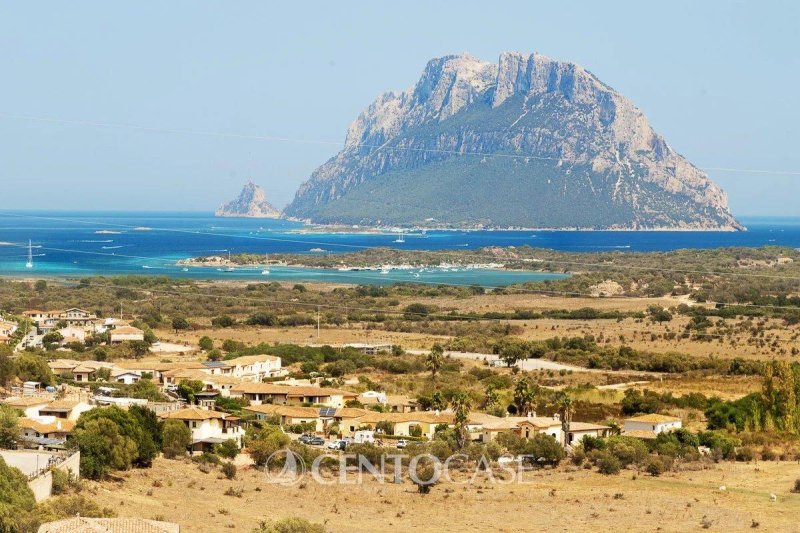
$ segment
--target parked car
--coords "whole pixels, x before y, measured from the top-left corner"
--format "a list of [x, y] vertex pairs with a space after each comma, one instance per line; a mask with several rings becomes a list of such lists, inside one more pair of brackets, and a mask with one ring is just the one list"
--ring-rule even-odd
[[340, 450], [344, 451], [345, 450], [347, 446], [347, 442], [344, 440], [335, 440], [328, 443], [327, 448], [329, 449], [336, 450]]
[[312, 437], [306, 441], [306, 444], [313, 445], [318, 445], [320, 446], [325, 444], [325, 439], [321, 437], [317, 436]]
[[316, 437], [315, 436], [311, 434], [303, 434], [298, 439], [301, 443], [308, 444], [310, 440], [311, 440]]
[[406, 440], [404, 439], [399, 439], [396, 444], [396, 446], [398, 449], [402, 449], [406, 448], [407, 444], [408, 444]]

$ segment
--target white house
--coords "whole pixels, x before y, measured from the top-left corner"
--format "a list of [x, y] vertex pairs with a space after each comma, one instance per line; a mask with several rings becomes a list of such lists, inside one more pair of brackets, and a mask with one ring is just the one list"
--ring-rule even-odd
[[39, 417], [49, 416], [60, 419], [65, 419], [75, 421], [79, 418], [81, 414], [94, 408], [95, 406], [85, 402], [72, 400], [56, 400], [49, 403], [45, 406], [39, 409]]
[[85, 343], [86, 337], [86, 333], [85, 329], [77, 326], [67, 326], [67, 327], [59, 329], [58, 332], [63, 338], [62, 344], [77, 342], [82, 344]]
[[212, 375], [220, 375], [232, 377], [245, 381], [256, 382], [260, 382], [265, 378], [278, 376], [282, 375], [281, 360], [279, 357], [264, 354], [265, 355], [244, 356], [224, 361], [209, 361], [204, 364], [206, 372]]
[[117, 383], [129, 385], [136, 383], [141, 379], [141, 375], [135, 371], [131, 371], [122, 369], [117, 369], [111, 372], [111, 380]]
[[52, 401], [52, 396], [28, 396], [24, 397], [8, 398], [0, 401], [0, 402], [10, 406], [23, 412], [25, 417], [34, 418], [39, 416], [40, 409], [44, 407]]
[[583, 422], [570, 422], [569, 429], [566, 435], [565, 445], [573, 446], [581, 442], [584, 437], [589, 436], [597, 438], [608, 436], [611, 430], [610, 426], [601, 425]]
[[624, 420], [623, 436], [627, 434], [645, 438], [649, 437], [653, 438], [659, 433], [672, 431], [682, 427], [682, 422], [680, 418], [665, 415], [655, 414], [649, 414], [631, 418]]
[[284, 404], [293, 403], [319, 405], [340, 408], [349, 400], [357, 398], [357, 394], [339, 389], [311, 386], [294, 386], [276, 385], [268, 383], [257, 383], [245, 382], [233, 387], [230, 392], [231, 396], [244, 398], [252, 405], [258, 405], [264, 403]]
[[108, 332], [109, 338], [109, 343], [112, 344], [120, 343], [128, 341], [144, 341], [144, 332], [137, 328], [130, 326], [120, 326]]
[[215, 444], [219, 444], [228, 440], [234, 440], [240, 448], [244, 432], [240, 425], [239, 417], [216, 411], [191, 406], [184, 409], [160, 414], [159, 417], [164, 420], [178, 420], [184, 423], [191, 431], [191, 452], [211, 450]]

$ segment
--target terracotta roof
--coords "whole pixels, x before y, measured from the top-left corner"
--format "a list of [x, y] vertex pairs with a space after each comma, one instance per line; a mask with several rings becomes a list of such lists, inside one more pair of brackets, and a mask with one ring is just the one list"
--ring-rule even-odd
[[96, 371], [96, 368], [92, 367], [88, 365], [80, 365], [80, 366], [73, 368], [72, 371], [74, 373], [91, 373]]
[[130, 326], [119, 326], [109, 332], [109, 334], [113, 335], [118, 334], [143, 334], [144, 332], [137, 328]]
[[337, 409], [334, 415], [335, 418], [357, 418], [362, 417], [370, 413], [374, 413], [374, 411], [357, 408], [348, 408], [346, 407]]
[[417, 400], [409, 397], [405, 395], [387, 395], [387, 405], [395, 405], [412, 406], [417, 404]]
[[65, 400], [56, 400], [49, 403], [41, 410], [71, 410], [77, 406], [81, 402], [74, 400]]
[[92, 518], [76, 517], [43, 524], [38, 528], [38, 533], [179, 533], [180, 528], [178, 524], [137, 518]]
[[206, 409], [202, 409], [193, 406], [184, 409], [158, 414], [159, 417], [168, 419], [191, 420], [225, 419], [227, 417], [226, 413]]
[[27, 397], [8, 398], [0, 401], [0, 403], [4, 403], [13, 407], [28, 407], [38, 405], [43, 405], [48, 403], [52, 401], [52, 397], [32, 396]]
[[43, 422], [39, 420], [25, 417], [21, 417], [17, 419], [18, 426], [23, 429], [31, 429], [41, 434], [58, 433], [69, 433], [75, 428], [76, 422], [68, 419], [58, 419], [52, 422]]
[[670, 416], [657, 414], [649, 414], [630, 418], [625, 420], [625, 423], [629, 421], [655, 424], [671, 422], [681, 421], [681, 419], [677, 417]]
[[433, 412], [390, 413], [383, 413], [367, 411], [364, 415], [356, 418], [358, 420], [363, 423], [376, 423], [384, 421], [395, 423], [418, 422], [437, 424], [443, 423], [451, 425], [454, 421], [454, 415], [450, 412], [437, 413]]
[[271, 415], [284, 416], [294, 418], [319, 418], [319, 408], [281, 405], [267, 404], [245, 407], [244, 410], [257, 413]]

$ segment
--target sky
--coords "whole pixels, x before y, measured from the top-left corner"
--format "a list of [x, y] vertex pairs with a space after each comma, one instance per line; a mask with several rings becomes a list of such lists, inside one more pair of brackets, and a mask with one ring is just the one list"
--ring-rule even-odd
[[[701, 168], [766, 170], [770, 173], [709, 170], [709, 176], [727, 191], [734, 215], [800, 216], [800, 149], [800, 106], [796, 105], [800, 80], [800, 1], [604, 1], [540, 2], [406, 1], [400, 4], [379, 2], [146, 1], [128, 2], [86, 1], [0, 2], [0, 209], [40, 209], [211, 210], [235, 196], [248, 177], [264, 187], [270, 200], [280, 208], [291, 200], [298, 185], [341, 147], [349, 123], [382, 91], [413, 86], [429, 58], [463, 52], [494, 62], [502, 51], [536, 52], [581, 64], [640, 107], [671, 146]], [[251, 138], [279, 137], [293, 142]]]

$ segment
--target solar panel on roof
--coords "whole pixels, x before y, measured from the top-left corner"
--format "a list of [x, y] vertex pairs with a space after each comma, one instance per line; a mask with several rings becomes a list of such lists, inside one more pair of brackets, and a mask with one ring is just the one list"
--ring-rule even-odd
[[319, 416], [324, 417], [333, 417], [338, 409], [331, 407], [322, 407], [319, 411]]

